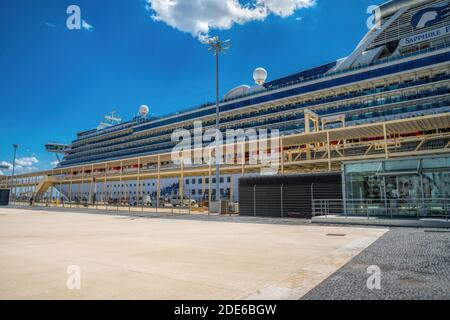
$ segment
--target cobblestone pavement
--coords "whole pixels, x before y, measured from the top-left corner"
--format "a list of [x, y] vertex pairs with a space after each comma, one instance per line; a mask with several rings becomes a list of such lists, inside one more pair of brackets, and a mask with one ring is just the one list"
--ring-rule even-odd
[[[369, 300], [388, 300], [411, 299], [425, 300], [434, 299], [450, 300], [450, 230], [438, 230], [393, 228], [365, 250], [307, 294], [302, 298], [309, 300], [340, 300], [344, 299]], [[367, 286], [367, 281], [371, 275], [367, 273], [367, 267], [377, 265], [381, 271], [381, 289], [369, 290]]]

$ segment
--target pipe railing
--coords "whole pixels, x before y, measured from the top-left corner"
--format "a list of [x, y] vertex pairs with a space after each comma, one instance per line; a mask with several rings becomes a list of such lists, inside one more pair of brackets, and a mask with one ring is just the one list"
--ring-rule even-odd
[[414, 198], [410, 199], [318, 199], [312, 199], [313, 216], [335, 216], [356, 217], [379, 218], [435, 218], [448, 220], [450, 216], [450, 198]]

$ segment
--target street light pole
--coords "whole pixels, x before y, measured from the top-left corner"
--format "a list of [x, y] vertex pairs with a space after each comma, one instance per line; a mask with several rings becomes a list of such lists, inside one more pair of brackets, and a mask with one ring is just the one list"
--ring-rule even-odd
[[12, 197], [14, 184], [15, 166], [16, 160], [16, 156], [18, 145], [16, 144], [14, 144], [13, 147], [14, 148], [13, 163], [11, 179], [10, 197], [9, 200], [11, 203]]
[[219, 142], [220, 128], [220, 110], [219, 106], [220, 102], [219, 83], [219, 57], [220, 53], [225, 53], [225, 51], [231, 47], [231, 41], [229, 40], [221, 41], [219, 37], [215, 36], [216, 37], [208, 38], [202, 42], [206, 44], [210, 45], [210, 50], [215, 54], [216, 60], [216, 139], [216, 152], [215, 150], [216, 158], [216, 201], [220, 203], [221, 196], [220, 193], [220, 161], [222, 157], [218, 157], [223, 154], [220, 150], [221, 146]]
[[216, 157], [216, 200], [219, 204], [219, 209], [220, 207], [220, 200], [221, 196], [220, 191], [220, 161], [219, 154], [221, 155], [218, 136], [220, 133], [220, 122], [219, 91], [219, 52], [216, 48], [216, 153], [215, 151]]

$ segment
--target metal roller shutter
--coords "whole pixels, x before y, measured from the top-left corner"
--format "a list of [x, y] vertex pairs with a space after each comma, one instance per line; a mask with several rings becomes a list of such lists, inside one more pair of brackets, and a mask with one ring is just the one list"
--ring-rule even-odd
[[328, 173], [324, 174], [317, 174], [297, 175], [266, 177], [262, 176], [254, 177], [243, 177], [239, 179], [239, 202], [240, 214], [244, 216], [283, 217], [311, 217], [312, 213], [312, 199], [342, 199], [342, 177], [340, 173]]

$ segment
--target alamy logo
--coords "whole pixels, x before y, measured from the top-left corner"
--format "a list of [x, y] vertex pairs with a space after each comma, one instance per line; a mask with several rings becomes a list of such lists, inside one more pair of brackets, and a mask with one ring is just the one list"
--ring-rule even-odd
[[367, 280], [366, 284], [368, 289], [371, 290], [381, 290], [381, 270], [379, 266], [374, 265], [367, 267], [367, 273], [371, 275], [370, 276]]
[[75, 5], [70, 5], [67, 9], [66, 13], [71, 15], [66, 19], [66, 25], [69, 30], [80, 30], [82, 26], [81, 15], [81, 10], [79, 6]]
[[68, 265], [66, 272], [68, 275], [67, 282], [66, 280], [66, 285], [68, 290], [80, 290], [81, 288], [81, 268], [77, 265], [70, 265], [69, 267]]
[[420, 29], [428, 27], [440, 22], [449, 16], [450, 12], [449, 3], [445, 2], [438, 5], [422, 9], [415, 13], [412, 18], [411, 21], [412, 26], [417, 29]]
[[[172, 150], [171, 155], [172, 161], [175, 165], [179, 165], [183, 164], [189, 166], [206, 164], [210, 165], [218, 162], [222, 165], [228, 165], [245, 164], [248, 157], [248, 165], [261, 165], [260, 173], [263, 175], [275, 175], [278, 173], [281, 161], [280, 142], [280, 134], [278, 129], [255, 129], [251, 128], [246, 130], [240, 129], [227, 129], [223, 135], [221, 131], [211, 128], [203, 131], [203, 126], [201, 121], [194, 121], [193, 137], [190, 130], [184, 129], [178, 129], [173, 132], [171, 136], [171, 140], [177, 143]], [[219, 147], [217, 155], [211, 153], [215, 151], [217, 143]]]

